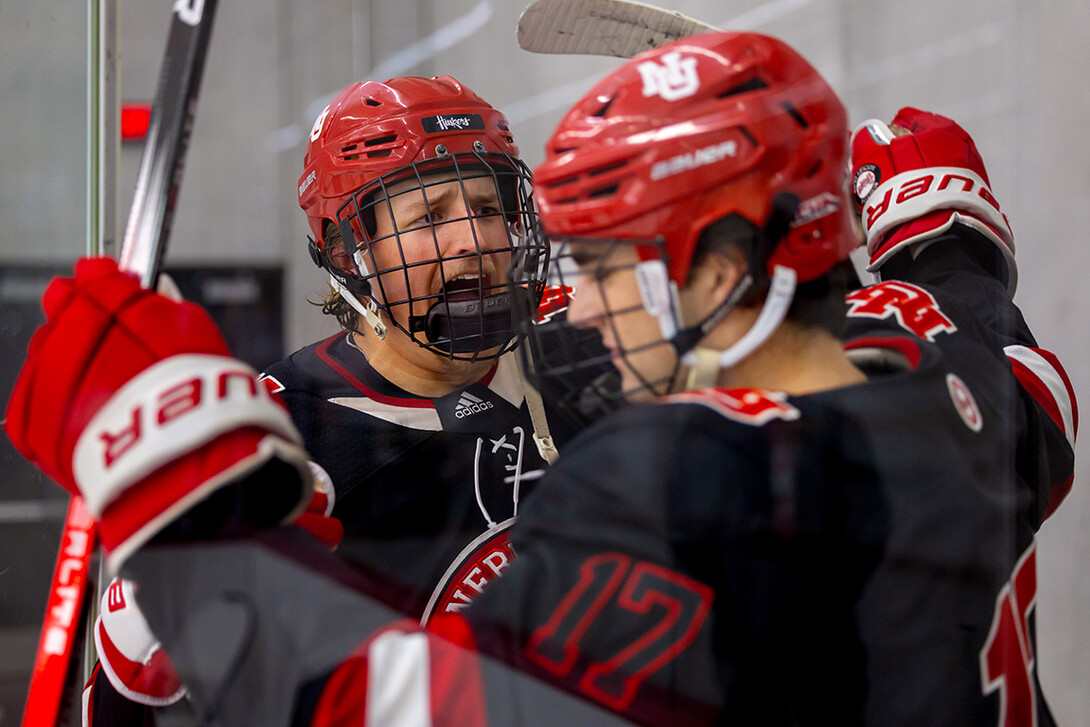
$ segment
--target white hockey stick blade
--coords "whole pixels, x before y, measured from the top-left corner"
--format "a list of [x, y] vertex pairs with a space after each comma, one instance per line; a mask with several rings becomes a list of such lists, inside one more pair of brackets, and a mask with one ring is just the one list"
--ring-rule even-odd
[[536, 0], [523, 11], [517, 26], [517, 39], [522, 49], [537, 53], [601, 55], [628, 59], [641, 52], [684, 37], [717, 30], [714, 26], [678, 13], [632, 0]]

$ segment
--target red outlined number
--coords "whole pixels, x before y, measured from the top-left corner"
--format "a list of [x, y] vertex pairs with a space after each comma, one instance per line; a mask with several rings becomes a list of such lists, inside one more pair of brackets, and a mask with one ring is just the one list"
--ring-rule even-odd
[[606, 608], [619, 608], [647, 619], [647, 629], [606, 661], [590, 663], [579, 681], [579, 689], [598, 702], [614, 709], [623, 710], [633, 701], [643, 681], [675, 658], [693, 642], [709, 612], [714, 593], [706, 585], [658, 565], [633, 559], [618, 553], [605, 553], [588, 558], [581, 567], [579, 580], [561, 602], [548, 621], [534, 633], [527, 647], [528, 658], [559, 676], [568, 676], [581, 654], [579, 643], [590, 626]]
[[527, 655], [534, 662], [560, 677], [569, 674], [580, 654], [578, 643], [591, 623], [598, 615], [619, 587], [621, 579], [630, 567], [631, 558], [618, 553], [605, 553], [587, 558], [580, 568], [579, 580], [564, 598], [546, 623], [534, 632], [527, 647]]
[[1036, 691], [1034, 684], [1035, 657], [1029, 633], [1029, 618], [1036, 602], [1036, 554], [1034, 542], [1023, 554], [1014, 568], [1011, 579], [1001, 590], [997, 597], [993, 620], [988, 637], [980, 654], [981, 673], [983, 693], [987, 695], [999, 689], [1001, 707], [998, 727], [1037, 727]]

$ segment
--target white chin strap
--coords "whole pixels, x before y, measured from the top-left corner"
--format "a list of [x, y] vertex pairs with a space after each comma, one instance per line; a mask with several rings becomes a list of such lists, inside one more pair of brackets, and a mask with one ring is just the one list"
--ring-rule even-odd
[[757, 319], [751, 328], [733, 345], [722, 351], [698, 347], [693, 348], [682, 357], [681, 363], [689, 368], [686, 386], [688, 390], [708, 388], [717, 385], [720, 370], [732, 367], [750, 355], [767, 340], [783, 321], [793, 299], [797, 283], [797, 276], [794, 269], [778, 265], [774, 268], [768, 295]]
[[342, 285], [334, 276], [330, 275], [330, 284], [336, 292], [358, 312], [362, 315], [379, 340], [385, 340], [387, 328], [378, 315], [378, 307], [376, 302], [369, 298], [366, 305]]

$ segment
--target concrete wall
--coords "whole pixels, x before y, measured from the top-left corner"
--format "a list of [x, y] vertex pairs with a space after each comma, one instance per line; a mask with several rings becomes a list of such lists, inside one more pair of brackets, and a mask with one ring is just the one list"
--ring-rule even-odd
[[[335, 329], [303, 300], [323, 293], [322, 278], [305, 255], [306, 224], [294, 201], [306, 133], [328, 98], [355, 79], [450, 73], [508, 112], [527, 162], [540, 162], [542, 145], [564, 109], [616, 62], [607, 59], [532, 56], [518, 50], [513, 31], [524, 2], [510, 0], [222, 0], [181, 196], [170, 259], [241, 265], [281, 261], [289, 270], [285, 321], [291, 348]], [[909, 3], [886, 0], [670, 0], [675, 9], [710, 22], [778, 34], [808, 55], [843, 95], [854, 119], [892, 116], [901, 105], [914, 105], [953, 115], [972, 132], [989, 166], [993, 187], [1016, 232], [1021, 281], [1017, 298], [1042, 342], [1063, 358], [1078, 392], [1090, 393], [1090, 345], [1083, 317], [1090, 308], [1081, 252], [1090, 222], [1090, 147], [1080, 137], [1090, 107], [1089, 5], [1083, 0], [919, 0]], [[69, 261], [84, 249], [85, 10], [79, 3], [18, 0], [0, 8], [0, 261]], [[1040, 673], [1061, 725], [1090, 724], [1090, 580], [1085, 577], [1090, 554], [1090, 484], [1080, 471], [1068, 503], [1042, 530], [1040, 546]], [[166, 31], [168, 3], [121, 3], [122, 98], [148, 101], [153, 94]], [[119, 192], [124, 220], [141, 149], [124, 147]]]

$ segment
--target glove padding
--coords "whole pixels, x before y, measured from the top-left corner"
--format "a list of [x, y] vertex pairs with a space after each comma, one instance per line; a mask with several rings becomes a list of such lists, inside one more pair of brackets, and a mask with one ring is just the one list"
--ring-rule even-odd
[[205, 311], [193, 304], [174, 301], [144, 289], [107, 258], [89, 258], [77, 262], [74, 279], [54, 279], [42, 298], [48, 322], [35, 333], [8, 407], [5, 429], [16, 448], [69, 491], [82, 495], [96, 521], [109, 566], [116, 570], [124, 559], [164, 527], [219, 488], [277, 460], [282, 466], [263, 491], [260, 504], [247, 513], [255, 525], [269, 525], [295, 517], [311, 498], [311, 478], [298, 435], [284, 407], [261, 386], [248, 366], [232, 358], [219, 332]]
[[976, 230], [997, 246], [1006, 262], [1008, 291], [1013, 295], [1017, 281], [1012, 230], [991, 191], [987, 173], [972, 138], [955, 122], [942, 116], [907, 107], [900, 110], [890, 125], [878, 120], [867, 120], [856, 128], [851, 137], [851, 171], [852, 197], [860, 213], [869, 259], [868, 272], [878, 272], [882, 265], [903, 248], [917, 246], [947, 231], [953, 224], [961, 224]]
[[129, 700], [152, 707], [167, 706], [180, 700], [186, 692], [172, 663], [151, 631], [143, 614], [135, 601], [135, 590], [131, 581], [115, 578], [103, 593], [100, 610], [94, 629], [94, 639], [102, 670], [116, 691]]

